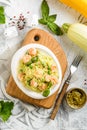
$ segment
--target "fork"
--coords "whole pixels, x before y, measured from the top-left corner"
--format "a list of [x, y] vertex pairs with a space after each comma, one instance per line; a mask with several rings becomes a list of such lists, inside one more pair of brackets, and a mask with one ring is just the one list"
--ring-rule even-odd
[[82, 58], [82, 56], [76, 56], [72, 63], [70, 67], [70, 71], [69, 75], [65, 81], [61, 91], [55, 103], [55, 106], [54, 107], [50, 118], [53, 120], [55, 117], [58, 111], [63, 98], [70, 83], [71, 78], [74, 72], [76, 71], [79, 64]]

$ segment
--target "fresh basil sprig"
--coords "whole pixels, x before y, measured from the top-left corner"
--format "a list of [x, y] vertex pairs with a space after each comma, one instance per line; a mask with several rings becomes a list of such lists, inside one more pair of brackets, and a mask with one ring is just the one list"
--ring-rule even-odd
[[4, 7], [0, 6], [0, 24], [4, 24], [5, 22], [5, 18], [4, 11]]
[[49, 11], [50, 11], [49, 7], [46, 1], [47, 0], [43, 0], [41, 6], [41, 8], [42, 18], [38, 20], [39, 23], [44, 25], [48, 25], [47, 26], [54, 34], [58, 35], [62, 35], [63, 33], [60, 27], [55, 23], [54, 23], [56, 19], [57, 15], [56, 14], [50, 15], [49, 16]]

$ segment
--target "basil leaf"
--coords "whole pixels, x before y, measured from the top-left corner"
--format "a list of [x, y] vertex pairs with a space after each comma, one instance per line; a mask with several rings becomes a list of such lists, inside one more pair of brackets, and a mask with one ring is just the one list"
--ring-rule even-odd
[[55, 14], [53, 15], [48, 16], [47, 20], [50, 22], [54, 22], [56, 19], [57, 15]]
[[2, 101], [0, 101], [1, 108], [0, 113], [0, 119], [1, 117], [4, 122], [8, 120], [8, 119], [12, 114], [12, 112], [11, 112], [14, 106], [14, 103], [12, 102], [6, 101], [5, 103], [2, 99]]
[[46, 97], [50, 94], [50, 90], [48, 89], [43, 92], [43, 96]]
[[1, 5], [0, 8], [0, 24], [4, 24], [5, 22], [5, 20], [4, 9]]
[[42, 24], [46, 25], [47, 23], [48, 22], [44, 19], [40, 19], [37, 21], [41, 24]]
[[3, 14], [4, 14], [4, 9], [1, 5], [0, 7], [0, 15]]
[[48, 27], [54, 34], [58, 35], [62, 35], [63, 33], [61, 29], [57, 24], [50, 22], [49, 21], [47, 25]]
[[43, 0], [42, 5], [41, 3], [41, 8], [42, 16], [45, 20], [48, 16], [49, 14], [49, 7], [46, 1], [47, 0]]
[[4, 14], [0, 14], [0, 24], [4, 24], [5, 22], [5, 18]]

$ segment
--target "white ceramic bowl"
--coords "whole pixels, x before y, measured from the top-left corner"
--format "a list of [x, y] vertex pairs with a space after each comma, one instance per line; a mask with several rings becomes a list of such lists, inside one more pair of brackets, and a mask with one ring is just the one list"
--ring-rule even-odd
[[52, 57], [56, 63], [58, 69], [59, 77], [58, 81], [59, 81], [57, 85], [55, 85], [50, 91], [50, 95], [49, 93], [48, 97], [55, 93], [58, 89], [60, 86], [62, 78], [62, 73], [60, 64], [58, 60], [51, 50], [44, 46], [39, 44], [31, 44], [33, 43], [29, 44], [19, 49], [14, 55], [12, 59], [11, 66], [11, 70], [13, 78], [19, 88], [20, 89], [27, 95], [35, 99], [43, 99], [47, 97], [45, 97], [40, 93], [35, 92], [26, 88], [27, 87], [24, 87], [22, 83], [18, 80], [17, 75], [17, 69], [19, 62], [19, 61], [23, 56], [28, 49], [31, 48], [36, 48], [43, 51]]

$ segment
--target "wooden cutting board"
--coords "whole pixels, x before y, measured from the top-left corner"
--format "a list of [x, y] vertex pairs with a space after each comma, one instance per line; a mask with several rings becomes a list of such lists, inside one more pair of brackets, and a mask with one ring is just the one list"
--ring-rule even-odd
[[[25, 38], [22, 43], [22, 46], [32, 43], [35, 44], [33, 43], [41, 44], [47, 47], [52, 50], [52, 51], [56, 56], [58, 58], [61, 65], [63, 77], [67, 67], [67, 60], [64, 52], [60, 45], [53, 37], [52, 35], [47, 32], [43, 30], [39, 29], [32, 29], [32, 30], [28, 32]], [[26, 95], [19, 89], [14, 81], [12, 76], [10, 76], [8, 83], [6, 87], [6, 92], [10, 95], [19, 99], [25, 102], [35, 105], [46, 108], [48, 108], [52, 107], [53, 103], [54, 104], [58, 91], [54, 93], [54, 94], [49, 97], [45, 99], [37, 100], [39, 99], [34, 99]]]

